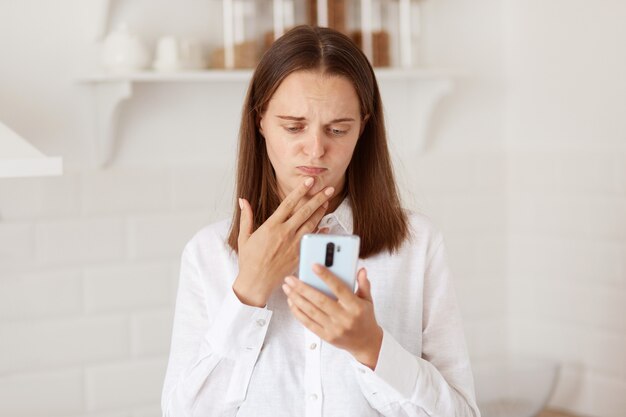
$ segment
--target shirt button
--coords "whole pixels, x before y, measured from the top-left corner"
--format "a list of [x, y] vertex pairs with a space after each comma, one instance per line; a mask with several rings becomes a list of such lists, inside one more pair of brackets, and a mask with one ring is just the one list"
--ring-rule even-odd
[[317, 346], [317, 344], [316, 343], [312, 343], [309, 347], [311, 350], [315, 350]]
[[310, 395], [309, 398], [312, 401], [316, 401], [318, 398], [317, 394], [314, 393]]
[[256, 322], [258, 326], [263, 327], [266, 323], [267, 322], [263, 319], [258, 319]]

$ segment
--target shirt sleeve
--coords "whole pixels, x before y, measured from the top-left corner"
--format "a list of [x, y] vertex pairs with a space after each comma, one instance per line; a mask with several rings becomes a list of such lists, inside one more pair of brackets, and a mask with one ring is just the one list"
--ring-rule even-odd
[[266, 308], [253, 307], [241, 303], [231, 288], [226, 292], [224, 300], [218, 308], [209, 308], [205, 291], [206, 285], [193, 258], [192, 252], [186, 247], [182, 257], [180, 277], [175, 312], [170, 354], [161, 400], [162, 410], [165, 417], [192, 416], [197, 406], [204, 410], [214, 410], [216, 415], [235, 415], [238, 407], [244, 399], [251, 376], [266, 335], [272, 312]]
[[445, 258], [445, 248], [440, 238], [426, 269], [424, 280], [422, 342], [422, 356], [418, 357], [409, 352], [388, 332], [384, 330], [382, 345], [376, 367], [373, 371], [355, 360], [353, 361], [361, 390], [371, 406], [387, 417], [414, 416], [443, 417], [480, 417], [480, 413], [476, 404], [473, 380], [463, 329], [450, 274]]

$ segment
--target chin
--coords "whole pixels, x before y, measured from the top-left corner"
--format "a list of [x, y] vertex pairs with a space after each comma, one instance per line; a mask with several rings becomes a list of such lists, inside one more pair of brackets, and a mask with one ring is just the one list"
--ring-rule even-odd
[[316, 181], [312, 187], [306, 195], [313, 196], [321, 191], [328, 186], [326, 183], [316, 178]]

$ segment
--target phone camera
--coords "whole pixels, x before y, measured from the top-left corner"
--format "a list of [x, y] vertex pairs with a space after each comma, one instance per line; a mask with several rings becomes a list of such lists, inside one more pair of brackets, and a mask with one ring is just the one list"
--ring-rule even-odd
[[335, 246], [334, 243], [330, 242], [326, 245], [325, 267], [330, 267], [333, 265], [334, 257], [334, 250]]

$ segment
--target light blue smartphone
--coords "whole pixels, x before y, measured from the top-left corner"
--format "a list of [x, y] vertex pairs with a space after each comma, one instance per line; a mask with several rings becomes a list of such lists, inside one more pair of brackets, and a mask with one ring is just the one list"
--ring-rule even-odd
[[299, 279], [335, 299], [336, 297], [324, 282], [313, 272], [312, 268], [313, 264], [317, 263], [325, 266], [339, 278], [353, 291], [355, 287], [356, 271], [359, 253], [360, 238], [355, 235], [307, 234], [302, 237], [300, 245]]

